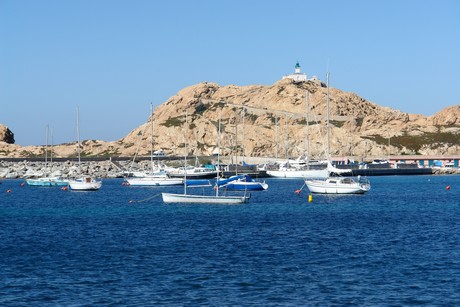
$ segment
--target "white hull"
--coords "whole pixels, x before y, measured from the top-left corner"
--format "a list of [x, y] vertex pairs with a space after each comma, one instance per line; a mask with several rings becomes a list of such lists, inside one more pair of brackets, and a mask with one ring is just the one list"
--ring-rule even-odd
[[245, 203], [249, 200], [249, 196], [214, 196], [198, 195], [176, 194], [166, 193], [162, 193], [163, 203], [192, 203], [215, 204], [238, 204]]
[[365, 193], [370, 190], [370, 184], [367, 182], [363, 183], [349, 178], [332, 178], [334, 177], [323, 180], [305, 180], [305, 183], [311, 193], [328, 194], [361, 194]]
[[329, 174], [327, 169], [313, 170], [292, 170], [286, 169], [288, 170], [269, 170], [266, 172], [269, 176], [277, 178], [301, 178], [299, 179], [306, 178], [326, 178], [330, 175]]
[[141, 178], [130, 178], [126, 179], [129, 185], [134, 186], [166, 186], [183, 185], [184, 181], [184, 180], [179, 178], [157, 177], [143, 177]]
[[27, 179], [26, 181], [28, 185], [33, 186], [66, 186], [68, 185], [68, 181], [60, 178], [58, 177], [41, 177], [43, 178], [31, 179]]
[[86, 178], [81, 178], [73, 180], [69, 180], [69, 185], [71, 189], [71, 190], [80, 191], [95, 191], [100, 189], [102, 185], [102, 181], [94, 179], [95, 178], [85, 177]]

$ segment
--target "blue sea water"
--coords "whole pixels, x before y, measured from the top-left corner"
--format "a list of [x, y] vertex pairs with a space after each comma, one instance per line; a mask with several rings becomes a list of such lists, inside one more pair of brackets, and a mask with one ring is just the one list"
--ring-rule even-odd
[[313, 202], [308, 203], [308, 191], [305, 187], [300, 195], [293, 193], [304, 184], [301, 180], [268, 179], [269, 190], [253, 193], [249, 203], [242, 205], [164, 205], [159, 194], [163, 191], [181, 192], [181, 188], [139, 188], [123, 186], [121, 179], [107, 179], [98, 192], [70, 192], [57, 188], [21, 187], [21, 180], [4, 180], [0, 186], [0, 306], [161, 305], [441, 305], [460, 305], [460, 175], [447, 176], [407, 176], [371, 177], [372, 189], [368, 194], [335, 196], [313, 195]]

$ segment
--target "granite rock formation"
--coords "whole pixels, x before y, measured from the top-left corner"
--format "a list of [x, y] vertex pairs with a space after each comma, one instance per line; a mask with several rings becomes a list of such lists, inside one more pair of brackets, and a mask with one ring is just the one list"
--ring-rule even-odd
[[[154, 148], [165, 150], [168, 155], [184, 155], [186, 141], [189, 155], [211, 155], [216, 152], [218, 140], [218, 122], [221, 117], [221, 154], [260, 157], [296, 157], [307, 153], [313, 158], [323, 158], [327, 149], [327, 131], [325, 123], [327, 112], [327, 87], [319, 80], [295, 83], [289, 79], [283, 79], [269, 86], [261, 85], [239, 86], [233, 85], [221, 86], [217, 83], [205, 82], [184, 88], [157, 108], [146, 123], [134, 129], [126, 136], [115, 142], [88, 140], [83, 142], [83, 152], [85, 156], [122, 156], [149, 155], [151, 120], [154, 126]], [[390, 151], [392, 155], [416, 154], [425, 155], [458, 155], [460, 151], [460, 105], [451, 106], [432, 116], [406, 113], [376, 104], [352, 93], [330, 88], [329, 102], [330, 118], [330, 151], [332, 156], [351, 157], [361, 160], [371, 157], [386, 156]], [[17, 145], [0, 142], [0, 156], [15, 157], [40, 156], [44, 150], [38, 146], [21, 147]], [[71, 157], [76, 155], [76, 143], [54, 145], [53, 150], [56, 157]], [[188, 124], [185, 128], [186, 113]]]

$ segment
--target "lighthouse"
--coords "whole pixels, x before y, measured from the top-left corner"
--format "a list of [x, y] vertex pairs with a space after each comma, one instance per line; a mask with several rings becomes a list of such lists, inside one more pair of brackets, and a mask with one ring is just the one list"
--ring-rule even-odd
[[307, 76], [305, 73], [301, 73], [301, 67], [298, 61], [297, 60], [295, 67], [295, 72], [296, 73], [285, 76], [283, 76], [283, 79], [289, 78], [294, 80], [294, 82], [298, 82], [307, 81]]

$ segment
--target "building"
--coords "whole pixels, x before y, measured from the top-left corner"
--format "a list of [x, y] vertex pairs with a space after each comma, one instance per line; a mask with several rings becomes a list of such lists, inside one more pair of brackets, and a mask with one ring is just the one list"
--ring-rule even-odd
[[282, 79], [286, 79], [287, 78], [292, 79], [295, 81], [293, 82], [298, 82], [307, 81], [307, 76], [305, 73], [301, 73], [301, 67], [298, 61], [295, 66], [295, 73], [283, 77]]

